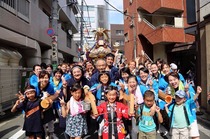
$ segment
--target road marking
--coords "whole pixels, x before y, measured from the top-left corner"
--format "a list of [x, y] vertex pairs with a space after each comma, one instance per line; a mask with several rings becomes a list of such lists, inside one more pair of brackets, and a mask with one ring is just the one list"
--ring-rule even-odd
[[14, 135], [9, 138], [10, 139], [17, 139], [25, 133], [25, 131], [23, 131], [22, 129], [20, 130], [14, 134]]
[[1, 127], [6, 124], [12, 121], [13, 120], [9, 120], [7, 121], [6, 121], [2, 123], [0, 123], [0, 127]]
[[209, 130], [204, 127], [200, 124], [198, 124], [198, 129], [206, 135], [206, 136], [210, 137], [210, 135]]

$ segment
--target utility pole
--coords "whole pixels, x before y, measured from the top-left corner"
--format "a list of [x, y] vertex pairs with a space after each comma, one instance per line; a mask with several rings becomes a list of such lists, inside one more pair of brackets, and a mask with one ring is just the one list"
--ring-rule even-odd
[[134, 13], [131, 17], [131, 23], [130, 28], [131, 26], [133, 30], [134, 42], [134, 51], [133, 49], [134, 56], [133, 54], [135, 60], [137, 56], [137, 46], [136, 33], [136, 27], [135, 26]]
[[84, 23], [83, 18], [83, 8], [84, 4], [83, 6], [83, 0], [81, 0], [81, 19], [80, 32], [80, 46], [78, 47], [81, 47], [81, 50], [79, 49], [80, 50], [79, 55], [79, 60], [81, 56], [81, 52], [83, 51], [83, 21]]
[[59, 63], [58, 58], [58, 14], [60, 14], [56, 12], [58, 12], [58, 0], [52, 0], [52, 5], [51, 9], [52, 8], [51, 12], [52, 18], [52, 27], [54, 31], [54, 35], [52, 37], [52, 63], [54, 66], [58, 66]]

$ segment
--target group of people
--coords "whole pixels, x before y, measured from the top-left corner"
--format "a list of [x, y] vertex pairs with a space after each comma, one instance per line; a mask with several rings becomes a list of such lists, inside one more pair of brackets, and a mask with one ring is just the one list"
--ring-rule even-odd
[[[195, 89], [190, 83], [186, 81], [182, 75], [178, 70], [177, 65], [173, 63], [169, 65], [164, 60], [160, 59], [153, 63], [147, 60], [143, 63], [139, 63], [139, 58], [125, 63], [115, 63], [115, 55], [109, 52], [104, 59], [97, 59], [94, 61], [87, 61], [71, 64], [61, 63], [54, 71], [51, 65], [39, 65], [37, 64], [33, 66], [33, 73], [30, 77], [29, 82], [25, 89], [25, 92], [18, 92], [18, 98], [11, 111], [14, 112], [19, 109], [23, 110], [25, 114], [25, 119], [23, 128], [30, 139], [39, 138], [56, 138], [54, 132], [54, 122], [58, 120], [60, 126], [65, 132], [66, 138], [75, 139], [80, 139], [87, 134], [91, 135], [97, 132], [99, 139], [122, 139], [126, 138], [151, 139], [155, 139], [158, 131], [164, 135], [170, 134], [171, 139], [187, 139], [190, 137], [194, 139], [199, 139], [199, 132], [196, 117], [196, 109], [198, 105], [197, 99], [202, 90], [199, 86]], [[94, 96], [97, 113], [93, 113], [89, 107], [90, 103], [86, 101], [87, 94], [84, 87], [89, 87], [89, 91]], [[158, 98], [160, 92], [170, 95], [173, 99], [171, 103], [168, 103], [163, 99]], [[48, 98], [50, 106], [46, 108], [41, 107], [42, 101]], [[134, 95], [134, 103], [131, 99], [131, 94]], [[134, 110], [131, 110], [133, 104]]]

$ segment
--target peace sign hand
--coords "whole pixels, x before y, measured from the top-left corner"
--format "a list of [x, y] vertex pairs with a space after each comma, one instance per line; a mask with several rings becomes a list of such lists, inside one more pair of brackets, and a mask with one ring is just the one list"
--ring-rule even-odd
[[64, 97], [62, 95], [62, 99], [59, 97], [61, 107], [66, 105], [65, 100], [64, 102]]
[[15, 95], [18, 97], [18, 98], [20, 102], [24, 101], [25, 97], [19, 90], [18, 94]]

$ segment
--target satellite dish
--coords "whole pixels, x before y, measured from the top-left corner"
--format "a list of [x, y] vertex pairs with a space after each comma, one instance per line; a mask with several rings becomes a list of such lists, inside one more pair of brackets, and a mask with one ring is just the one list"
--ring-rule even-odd
[[68, 30], [69, 35], [72, 35], [73, 34], [71, 30]]
[[120, 43], [118, 42], [114, 42], [116, 43], [112, 46], [117, 47], [121, 46], [120, 45]]

